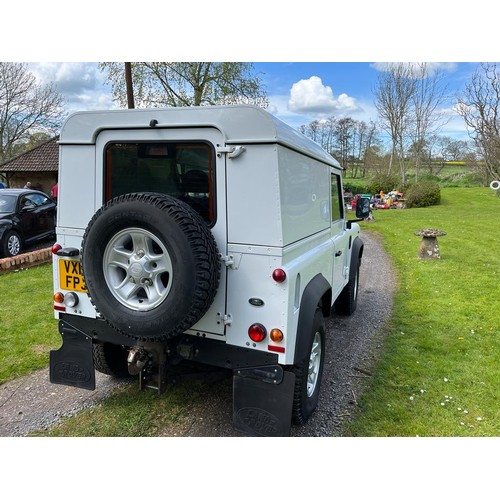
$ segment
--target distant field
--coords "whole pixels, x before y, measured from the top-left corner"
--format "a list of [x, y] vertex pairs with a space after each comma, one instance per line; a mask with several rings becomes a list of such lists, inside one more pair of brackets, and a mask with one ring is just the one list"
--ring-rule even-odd
[[[431, 175], [427, 169], [423, 169], [418, 176], [418, 180], [432, 180], [436, 182], [443, 188], [450, 187], [480, 187], [485, 186], [485, 179], [483, 179], [479, 170], [468, 166], [463, 162], [455, 161], [457, 162], [445, 162], [445, 166], [441, 168], [441, 163], [435, 162], [433, 165], [433, 172]], [[350, 170], [348, 169], [343, 182], [348, 185], [357, 187], [364, 188], [370, 184], [369, 178], [355, 178], [349, 177]], [[408, 182], [414, 182], [415, 178], [415, 173], [413, 169], [409, 169], [406, 174]], [[385, 190], [387, 192], [395, 188], [393, 186], [387, 186]]]

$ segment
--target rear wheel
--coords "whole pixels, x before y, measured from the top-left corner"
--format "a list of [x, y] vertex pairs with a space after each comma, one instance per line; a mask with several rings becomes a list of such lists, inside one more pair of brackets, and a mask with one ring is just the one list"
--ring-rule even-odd
[[127, 361], [128, 351], [124, 346], [107, 343], [93, 343], [93, 354], [95, 369], [104, 374], [119, 378], [127, 378], [131, 377], [128, 371], [128, 365]]
[[319, 308], [316, 311], [313, 322], [308, 353], [304, 359], [295, 365], [292, 369], [296, 377], [293, 406], [292, 420], [294, 424], [302, 425], [305, 424], [317, 406], [319, 398], [319, 394], [323, 370], [325, 351], [325, 326], [323, 314]]

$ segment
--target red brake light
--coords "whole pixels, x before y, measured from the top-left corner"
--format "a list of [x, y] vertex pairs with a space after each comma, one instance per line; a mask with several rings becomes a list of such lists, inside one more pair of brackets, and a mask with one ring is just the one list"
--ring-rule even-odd
[[286, 278], [286, 274], [284, 270], [277, 268], [279, 269], [275, 269], [272, 274], [273, 279], [278, 283], [280, 283], [284, 282]]
[[52, 246], [52, 252], [55, 256], [57, 253], [62, 247], [60, 244], [57, 243]]
[[259, 323], [255, 323], [249, 327], [248, 334], [252, 341], [256, 342], [260, 342], [265, 339], [267, 333], [266, 329], [263, 325]]

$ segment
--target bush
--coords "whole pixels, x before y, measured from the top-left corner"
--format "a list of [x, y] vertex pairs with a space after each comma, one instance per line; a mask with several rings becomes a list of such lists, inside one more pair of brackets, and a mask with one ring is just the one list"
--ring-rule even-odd
[[369, 193], [372, 191], [367, 190], [367, 186], [364, 184], [359, 183], [355, 184], [347, 181], [343, 183], [343, 185], [344, 189], [349, 190], [353, 195], [365, 193]]
[[380, 174], [370, 180], [367, 186], [367, 190], [366, 192], [374, 194], [382, 191], [386, 193], [395, 190], [401, 190], [401, 180], [398, 175], [388, 174]]
[[429, 181], [425, 181], [409, 186], [404, 196], [405, 196], [406, 204], [407, 208], [413, 208], [430, 206], [435, 205], [439, 205], [441, 201], [441, 194], [439, 186], [436, 182]]

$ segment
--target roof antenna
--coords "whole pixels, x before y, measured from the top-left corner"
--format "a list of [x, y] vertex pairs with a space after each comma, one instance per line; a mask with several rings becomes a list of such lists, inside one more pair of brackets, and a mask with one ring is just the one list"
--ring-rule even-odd
[[155, 127], [158, 123], [159, 122], [155, 119], [152, 119], [149, 124], [150, 127]]

